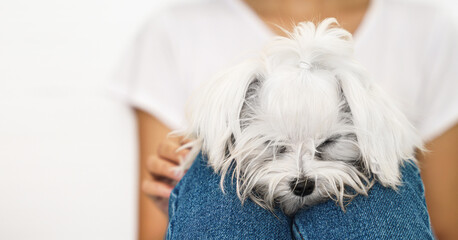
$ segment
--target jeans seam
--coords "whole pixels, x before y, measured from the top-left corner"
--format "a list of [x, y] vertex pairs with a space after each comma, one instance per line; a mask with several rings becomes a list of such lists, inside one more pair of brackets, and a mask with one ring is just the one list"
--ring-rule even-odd
[[296, 230], [301, 238], [301, 240], [305, 240], [303, 236], [299, 230], [299, 229], [295, 221], [293, 221], [293, 225]]

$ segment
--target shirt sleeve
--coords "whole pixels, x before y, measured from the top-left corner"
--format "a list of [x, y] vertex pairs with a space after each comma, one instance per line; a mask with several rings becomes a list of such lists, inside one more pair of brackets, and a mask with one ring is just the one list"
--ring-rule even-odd
[[142, 29], [129, 49], [127, 53], [123, 58], [119, 67], [115, 71], [115, 75], [109, 86], [110, 91], [133, 107], [140, 109], [154, 116], [159, 120], [172, 129], [180, 128], [183, 124], [185, 99], [184, 92], [184, 85], [180, 80], [178, 71], [179, 71], [175, 58], [172, 39], [169, 35], [170, 30], [167, 26], [169, 19], [163, 14], [151, 19]]
[[419, 107], [421, 110], [423, 118], [420, 122], [419, 130], [424, 140], [428, 141], [438, 137], [458, 122], [458, 26], [453, 20], [451, 16], [442, 12], [435, 21], [433, 30], [431, 34], [425, 34], [425, 38], [429, 39], [423, 68], [425, 79], [424, 78], [423, 93], [419, 102], [423, 105]]

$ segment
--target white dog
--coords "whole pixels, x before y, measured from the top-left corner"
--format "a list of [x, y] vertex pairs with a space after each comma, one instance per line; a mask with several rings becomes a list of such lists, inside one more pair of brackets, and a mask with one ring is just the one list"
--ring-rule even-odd
[[401, 184], [400, 167], [406, 159], [414, 159], [415, 148], [422, 149], [422, 143], [414, 128], [392, 102], [368, 76], [362, 66], [355, 61], [351, 34], [338, 26], [335, 19], [329, 18], [317, 26], [310, 22], [300, 23], [287, 37], [277, 37], [265, 47], [258, 58], [246, 61], [224, 73], [206, 85], [192, 101], [190, 108], [189, 125], [181, 134], [195, 140], [184, 147], [194, 147], [182, 168], [188, 168], [200, 150], [208, 157], [209, 164], [221, 177], [221, 188], [224, 179], [231, 169], [236, 180], [237, 193], [242, 202], [248, 197], [264, 208], [272, 210], [278, 205], [287, 214], [293, 214], [300, 208], [312, 205], [330, 198], [338, 202], [342, 209], [357, 194], [367, 195], [375, 179], [384, 186], [395, 189]]

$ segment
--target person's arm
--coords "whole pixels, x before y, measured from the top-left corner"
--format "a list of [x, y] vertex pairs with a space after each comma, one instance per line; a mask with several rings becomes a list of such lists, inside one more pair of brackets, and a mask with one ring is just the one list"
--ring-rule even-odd
[[422, 174], [422, 177], [424, 182], [426, 199], [434, 232], [439, 240], [458, 239], [458, 205], [456, 202], [458, 196], [458, 123], [442, 135], [427, 143], [426, 148], [430, 151], [419, 157]]
[[[148, 158], [156, 154], [159, 143], [164, 139], [170, 130], [162, 123], [152, 116], [140, 110], [136, 110], [139, 139], [140, 154], [139, 156], [140, 160], [139, 171], [139, 185], [142, 189], [142, 183], [144, 179], [151, 179], [151, 177], [147, 170], [146, 166]], [[140, 240], [162, 239], [165, 233], [167, 222], [167, 216], [163, 213], [159, 209], [148, 196], [143, 193], [140, 188], [139, 193], [139, 210], [138, 236]], [[167, 191], [167, 189], [156, 189], [157, 192], [163, 191]]]
[[[149, 114], [137, 109], [136, 113], [138, 124], [140, 152], [140, 172], [139, 180], [141, 188], [139, 192], [139, 214], [138, 235], [140, 240], [163, 239], [167, 225], [167, 207], [169, 197], [175, 183], [179, 181], [182, 176], [177, 176], [173, 168], [178, 165], [180, 157], [184, 157], [189, 151], [185, 149], [179, 152], [176, 151], [180, 144], [181, 139], [166, 136], [171, 130], [157, 119]], [[155, 200], [156, 204], [152, 201]]]

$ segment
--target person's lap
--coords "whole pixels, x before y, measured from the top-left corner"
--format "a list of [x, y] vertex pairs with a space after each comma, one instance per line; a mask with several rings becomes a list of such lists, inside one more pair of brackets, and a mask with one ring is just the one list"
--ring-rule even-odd
[[290, 234], [291, 223], [289, 219], [279, 211], [277, 214], [278, 218], [268, 211], [263, 209], [251, 201], [246, 201], [243, 206], [238, 198], [229, 178], [225, 180], [225, 195], [220, 188], [220, 179], [207, 164], [203, 158], [199, 155], [192, 166], [185, 175], [172, 192], [169, 204], [169, 223], [167, 234], [167, 239], [248, 239], [260, 236], [265, 239], [290, 239], [291, 233]]
[[368, 197], [362, 196], [357, 196], [347, 207], [344, 213], [332, 200], [312, 207], [309, 209], [300, 211], [295, 217], [293, 227], [295, 235], [304, 234], [304, 239], [433, 239], [428, 214], [424, 197], [424, 190], [420, 175], [417, 167], [409, 163], [402, 168], [403, 180], [403, 185], [399, 187], [398, 192], [388, 188], [385, 188], [379, 184], [375, 184], [369, 192]]
[[242, 206], [229, 175], [225, 180], [225, 194], [220, 190], [220, 178], [207, 164], [205, 159], [200, 154], [193, 165], [172, 192], [169, 205], [169, 226], [167, 232], [167, 239], [320, 239], [433, 239], [425, 203], [423, 186], [417, 168], [409, 163], [402, 168], [404, 184], [400, 187], [398, 192], [383, 187], [377, 184], [370, 190], [369, 197], [357, 196], [346, 208], [345, 213], [332, 201], [328, 201], [310, 208], [299, 211], [293, 218], [289, 218], [279, 211], [274, 214], [260, 207], [248, 199]]

